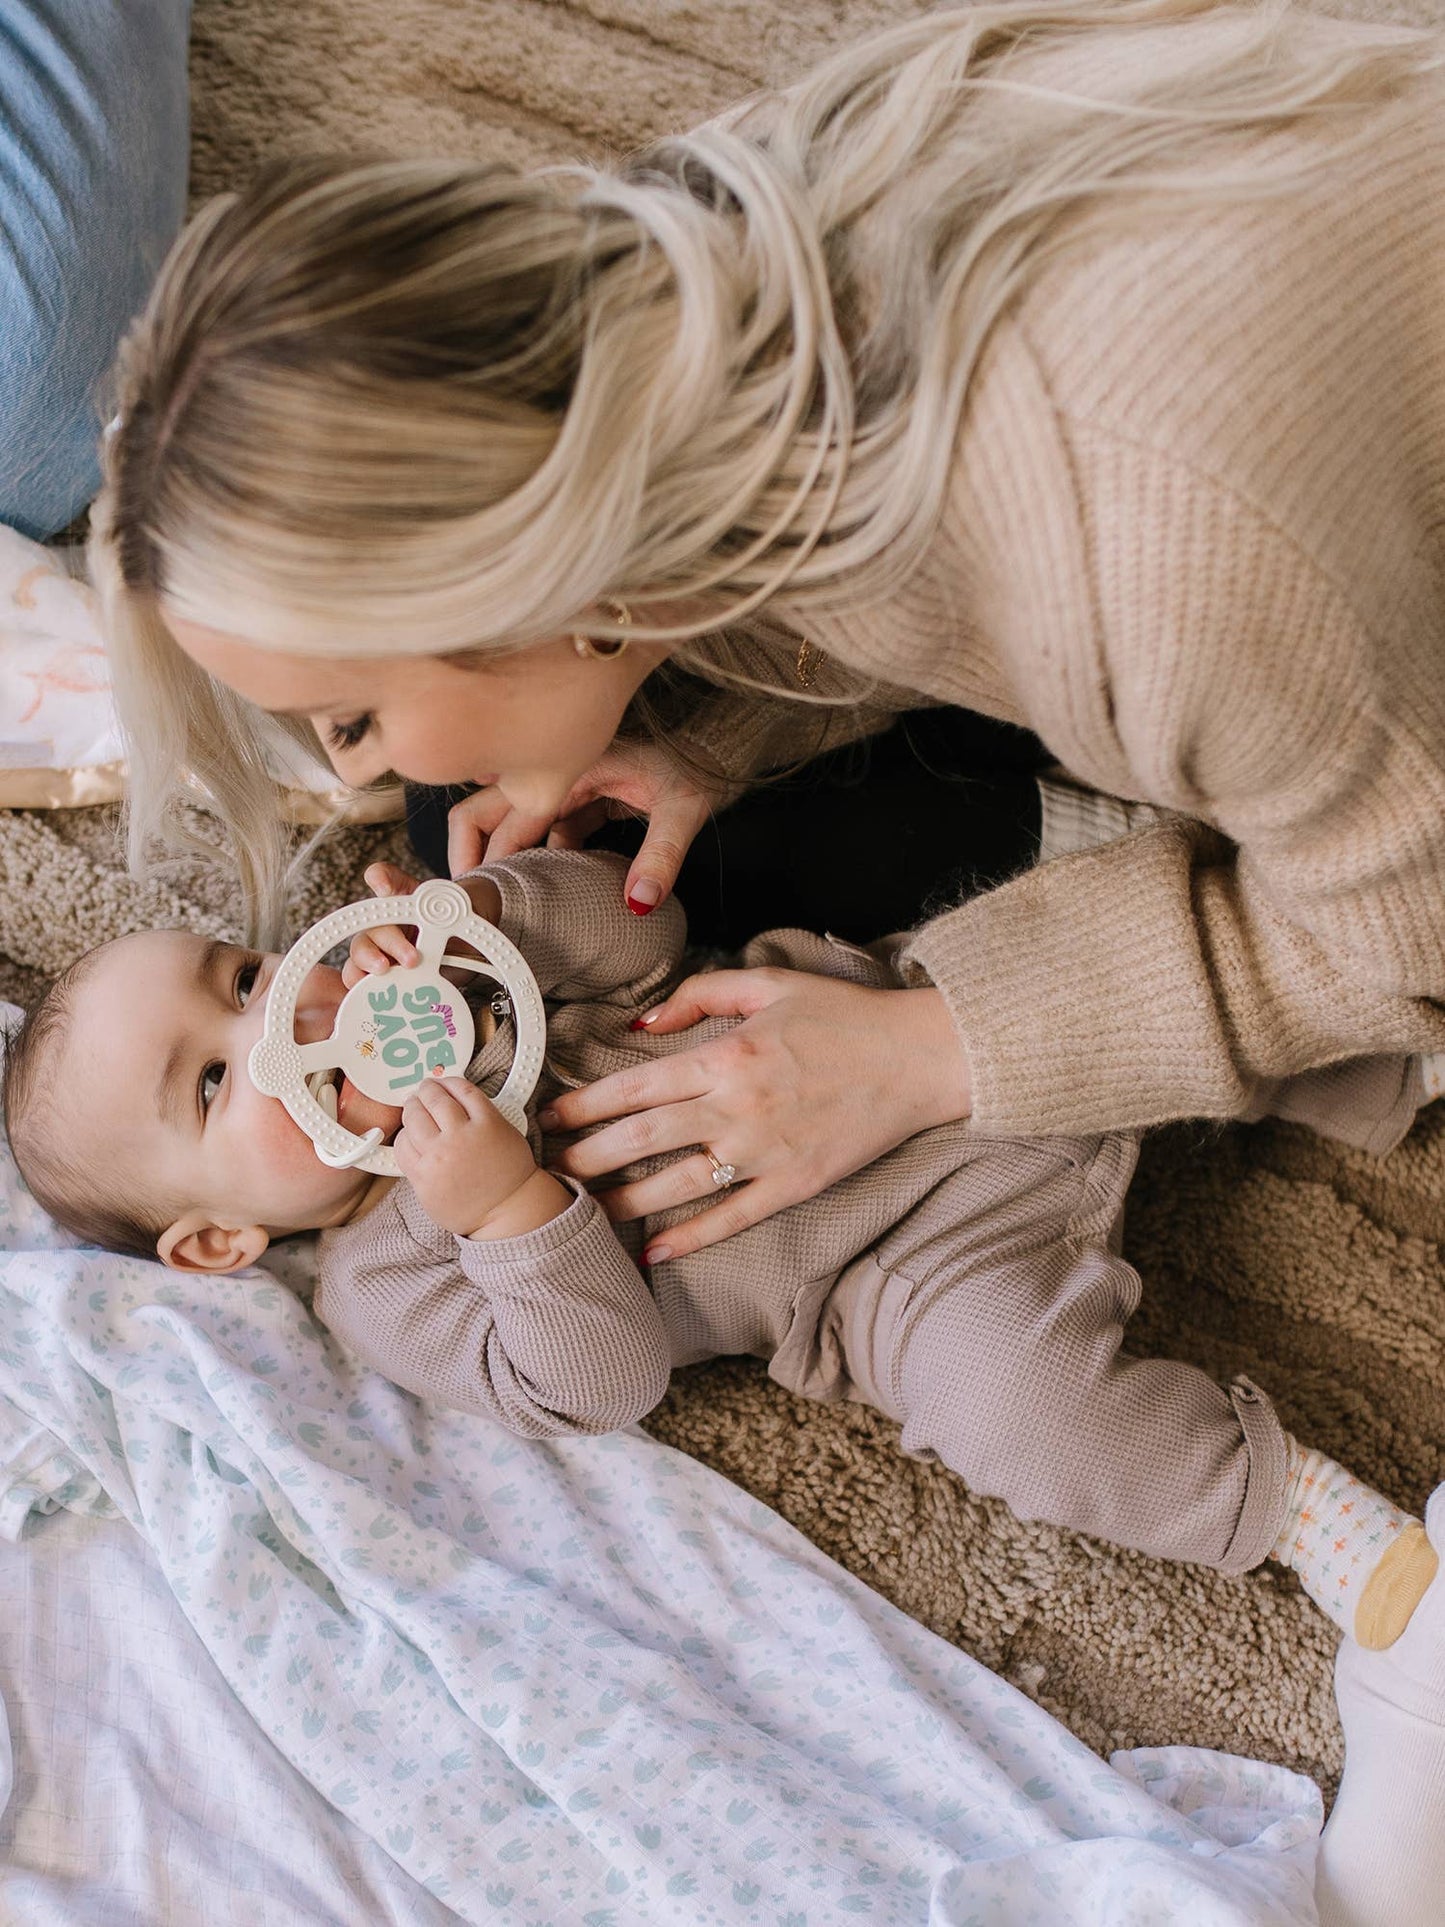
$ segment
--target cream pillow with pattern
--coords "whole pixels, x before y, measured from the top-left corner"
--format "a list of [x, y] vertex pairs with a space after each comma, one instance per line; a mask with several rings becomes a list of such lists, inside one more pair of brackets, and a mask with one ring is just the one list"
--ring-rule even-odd
[[[70, 565], [77, 553], [45, 548], [0, 523], [0, 808], [71, 808], [117, 802], [123, 793], [125, 770], [93, 591]], [[360, 796], [337, 786], [332, 772], [318, 761], [303, 776], [301, 786], [287, 791], [293, 817], [317, 823], [340, 814], [348, 821], [385, 821], [402, 813], [399, 788]]]

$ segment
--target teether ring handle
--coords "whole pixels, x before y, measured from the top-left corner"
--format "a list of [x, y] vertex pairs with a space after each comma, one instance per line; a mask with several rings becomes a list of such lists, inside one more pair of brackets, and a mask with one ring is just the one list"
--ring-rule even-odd
[[[509, 995], [517, 1033], [513, 1062], [494, 1103], [508, 1121], [525, 1132], [525, 1106], [540, 1076], [545, 1050], [545, 1012], [536, 980], [519, 951], [501, 931], [474, 912], [464, 889], [453, 883], [432, 880], [409, 896], [362, 900], [321, 919], [285, 955], [268, 992], [265, 1025], [247, 1066], [256, 1089], [278, 1098], [314, 1144], [319, 1158], [333, 1168], [359, 1167], [384, 1175], [399, 1175], [395, 1157], [377, 1129], [359, 1137], [327, 1114], [306, 1083], [308, 1075], [335, 1068], [376, 1099], [399, 1107], [427, 1075], [464, 1074], [474, 1046], [474, 1023], [464, 1000], [441, 976], [441, 964], [496, 976]], [[330, 1037], [301, 1046], [295, 1039], [296, 1006], [305, 980], [331, 949], [368, 929], [389, 924], [416, 925], [419, 964], [368, 976], [346, 993]], [[478, 957], [448, 953], [453, 939], [471, 944]]]
[[316, 1071], [339, 1067], [333, 1036], [304, 1045], [297, 1045], [298, 1059], [303, 1073], [308, 1075]]
[[383, 1134], [379, 1127], [374, 1127], [362, 1137], [347, 1132], [353, 1139], [354, 1148], [342, 1154], [332, 1153], [319, 1144], [315, 1145], [318, 1158], [331, 1168], [342, 1169], [366, 1165], [366, 1160], [383, 1146]]

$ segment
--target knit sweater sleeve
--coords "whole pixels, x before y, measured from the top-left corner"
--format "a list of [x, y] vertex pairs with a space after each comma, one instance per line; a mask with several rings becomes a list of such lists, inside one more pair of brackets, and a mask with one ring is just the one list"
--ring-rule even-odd
[[582, 1190], [556, 1219], [522, 1236], [488, 1241], [458, 1238], [428, 1220], [409, 1186], [401, 1185], [369, 1217], [324, 1238], [316, 1312], [338, 1337], [394, 1382], [439, 1405], [484, 1415], [527, 1437], [606, 1432], [636, 1422], [656, 1405], [667, 1390], [670, 1350], [656, 1301], [594, 1200]]
[[1375, 635], [1329, 575], [1246, 501], [1149, 451], [1079, 434], [1071, 450], [1079, 492], [1096, 506], [1105, 483], [1113, 505], [1134, 503], [1151, 533], [1147, 563], [1129, 543], [1129, 581], [1114, 578], [1097, 542], [1091, 563], [1097, 646], [1055, 682], [1076, 678], [1054, 745], [1128, 793], [1173, 805], [1188, 817], [1043, 867], [926, 925], [910, 940], [904, 967], [945, 993], [971, 1065], [974, 1127], [991, 1133], [1048, 1134], [1140, 1127], [1177, 1117], [1238, 1114], [1255, 1084], [1351, 1057], [1445, 1046], [1445, 799], [1439, 665], [1411, 659], [1415, 631]]

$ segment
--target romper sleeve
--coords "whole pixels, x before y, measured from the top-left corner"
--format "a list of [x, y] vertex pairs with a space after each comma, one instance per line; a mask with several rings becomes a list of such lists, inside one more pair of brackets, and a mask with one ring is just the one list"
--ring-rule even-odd
[[327, 1239], [316, 1303], [318, 1316], [351, 1348], [396, 1383], [432, 1402], [489, 1417], [524, 1437], [604, 1433], [633, 1423], [655, 1407], [666, 1391], [670, 1367], [669, 1344], [655, 1299], [598, 1205], [582, 1188], [558, 1218], [517, 1237], [482, 1242], [457, 1237], [429, 1221], [409, 1186], [399, 1186], [375, 1213]]
[[627, 909], [623, 892], [628, 866], [624, 859], [606, 852], [532, 849], [474, 871], [497, 885], [501, 899], [498, 927], [516, 944], [533, 970], [545, 999], [643, 1005], [653, 1000], [676, 969], [686, 943], [686, 919], [680, 905], [671, 896], [644, 918]]

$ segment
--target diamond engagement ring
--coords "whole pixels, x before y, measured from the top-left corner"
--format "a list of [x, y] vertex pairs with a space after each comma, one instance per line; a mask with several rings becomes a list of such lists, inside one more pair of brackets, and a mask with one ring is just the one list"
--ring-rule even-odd
[[712, 1181], [715, 1187], [720, 1189], [730, 1187], [737, 1177], [736, 1167], [732, 1164], [721, 1161], [708, 1147], [702, 1146], [704, 1151], [712, 1167]]

